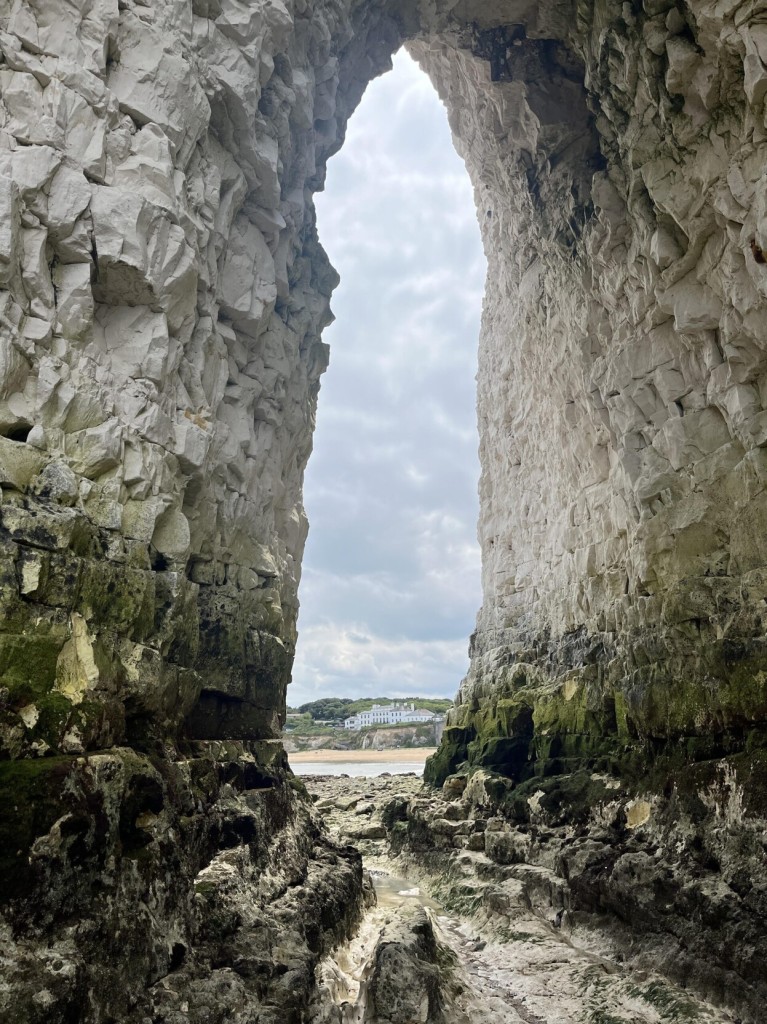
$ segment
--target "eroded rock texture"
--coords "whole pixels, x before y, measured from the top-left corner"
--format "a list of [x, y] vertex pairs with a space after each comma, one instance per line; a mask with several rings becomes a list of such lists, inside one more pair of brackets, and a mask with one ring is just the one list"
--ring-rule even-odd
[[464, 724], [472, 703], [504, 688], [523, 693], [502, 711], [498, 736], [537, 734], [534, 758], [578, 757], [614, 738], [619, 747], [678, 753], [680, 743], [691, 760], [762, 746], [767, 705], [764, 683], [764, 442], [762, 313], [765, 296], [762, 61], [757, 52], [763, 28], [751, 20], [750, 9], [645, 3], [641, 8], [578, 5], [569, 28], [555, 20], [566, 43], [516, 38], [507, 29], [488, 31], [486, 45], [499, 80], [490, 133], [450, 55], [435, 45], [425, 49], [426, 61], [441, 82], [478, 188], [478, 201], [490, 266], [480, 362], [481, 520], [485, 601], [474, 640], [472, 672], [462, 691]]
[[[193, 877], [221, 854], [217, 787], [199, 795], [197, 810], [209, 823], [198, 857], [163, 876], [153, 836], [142, 882], [132, 886], [131, 836], [148, 814], [165, 813], [174, 843], [188, 802], [169, 765], [202, 765], [220, 779], [242, 758], [269, 767], [254, 744], [277, 736], [295, 641], [296, 595], [305, 530], [301, 488], [326, 350], [320, 338], [335, 277], [317, 241], [311, 197], [368, 81], [406, 39], [439, 87], [474, 184], [489, 266], [479, 377], [484, 595], [470, 671], [430, 778], [437, 782], [465, 759], [518, 781], [605, 769], [668, 793], [695, 764], [692, 801], [726, 768], [737, 781], [742, 816], [764, 813], [760, 776], [767, 729], [764, 524], [767, 519], [763, 351], [767, 248], [764, 169], [767, 42], [762, 15], [752, 3], [498, 2], [494, 0], [158, 0], [0, 0], [0, 546], [0, 773], [13, 843], [2, 848], [9, 921], [33, 942], [27, 910], [44, 889], [27, 862], [62, 849], [76, 870], [59, 872], [70, 925], [88, 915], [81, 892], [88, 872], [103, 864], [118, 918], [147, 885], [157, 896], [152, 928], [186, 948], [191, 941], [185, 907]], [[115, 813], [80, 842], [67, 799], [100, 797]], [[132, 974], [141, 992], [162, 974], [156, 958], [137, 952]], [[100, 954], [94, 939], [83, 962], [84, 991], [92, 991]], [[150, 759], [137, 774], [157, 779], [130, 797], [133, 757]], [[258, 864], [261, 834], [242, 838], [244, 863]], [[289, 785], [280, 762], [268, 787], [239, 786], [257, 793]], [[117, 766], [105, 791], [98, 757]], [[219, 740], [241, 743], [224, 757]], [[8, 881], [22, 871], [23, 894]]]
[[339, 850], [316, 826], [300, 783], [287, 773], [281, 744], [267, 741], [246, 749], [235, 743], [190, 748], [184, 757], [152, 757], [127, 748], [114, 748], [81, 758], [54, 757], [5, 765], [0, 803], [2, 886], [0, 893], [0, 1012], [8, 1024], [126, 1021], [208, 1024], [298, 1023], [314, 988], [313, 969], [319, 958], [353, 927], [361, 909], [362, 868], [360, 856], [350, 846]]
[[334, 116], [341, 50], [350, 44], [344, 106], [347, 113], [399, 39], [383, 20], [369, 57], [343, 6], [248, 2], [0, 1], [0, 487], [0, 811], [1, 1017], [10, 1021], [299, 1021], [310, 994], [313, 964], [325, 948], [353, 925], [362, 897], [360, 858], [335, 848], [316, 827], [277, 742], [295, 638], [296, 592], [305, 529], [299, 485], [309, 451], [318, 378], [328, 359], [320, 337], [335, 276], [317, 243], [309, 195], [343, 129]]

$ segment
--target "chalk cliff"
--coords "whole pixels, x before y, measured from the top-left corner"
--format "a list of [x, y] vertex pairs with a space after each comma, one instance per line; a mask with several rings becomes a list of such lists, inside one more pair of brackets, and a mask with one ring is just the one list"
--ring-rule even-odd
[[[0, 0], [0, 768], [2, 901], [15, 943], [14, 992], [28, 992], [24, 1019], [63, 1020], [87, 991], [92, 1021], [146, 1011], [149, 987], [177, 972], [195, 940], [194, 879], [234, 855], [265, 906], [272, 900], [258, 881], [280, 849], [258, 822], [272, 814], [290, 833], [303, 810], [277, 744], [296, 637], [297, 591], [306, 524], [300, 493], [327, 350], [321, 339], [336, 278], [317, 240], [312, 200], [364, 88], [406, 40], [439, 89], [473, 183], [489, 267], [478, 384], [484, 600], [472, 646], [472, 666], [429, 777], [437, 783], [467, 760], [522, 784], [602, 771], [667, 795], [683, 784], [712, 821], [725, 812], [752, 837], [745, 878], [758, 861], [767, 743], [765, 298], [767, 294], [767, 29], [753, 3], [490, 0]], [[255, 1004], [283, 1005], [252, 964], [221, 1003], [251, 1021]], [[340, 856], [318, 839], [295, 847], [290, 878], [321, 904], [318, 862]], [[132, 965], [135, 1005], [95, 982], [120, 947]], [[70, 950], [48, 985], [36, 943], [54, 935]], [[164, 1016], [154, 995], [154, 1019], [187, 1020], [203, 1011], [177, 1000]], [[147, 922], [119, 940], [115, 927], [139, 904]], [[334, 929], [327, 914], [305, 945], [316, 956]], [[334, 905], [352, 907], [355, 866]], [[100, 878], [102, 918], [83, 891]]]
[[[641, 754], [685, 753], [692, 761], [764, 745], [766, 712], [763, 518], [764, 510], [763, 312], [767, 283], [763, 246], [767, 245], [761, 153], [764, 121], [760, 24], [750, 24], [749, 10], [647, 3], [640, 8], [577, 5], [568, 20], [553, 14], [562, 42], [507, 27], [478, 31], [473, 48], [489, 57], [494, 84], [481, 90], [496, 102], [479, 104], [476, 66], [439, 43], [416, 43], [416, 50], [439, 84], [475, 185], [489, 268], [481, 346], [478, 395], [482, 464], [480, 529], [485, 599], [472, 645], [472, 671], [462, 690], [463, 713], [500, 687], [521, 693], [499, 735], [536, 733], [535, 759], [605, 752], [606, 743]], [[515, 756], [506, 745], [498, 759]]]

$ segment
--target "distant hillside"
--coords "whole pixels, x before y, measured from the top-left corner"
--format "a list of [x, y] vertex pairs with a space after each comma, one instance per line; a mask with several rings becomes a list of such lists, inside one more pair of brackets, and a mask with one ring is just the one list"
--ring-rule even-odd
[[442, 723], [436, 723], [405, 725], [387, 725], [370, 727], [359, 731], [348, 731], [337, 727], [323, 726], [312, 724], [308, 729], [292, 728], [284, 733], [283, 738], [285, 749], [290, 753], [297, 751], [331, 749], [336, 750], [385, 749], [432, 747], [438, 746], [442, 731]]
[[303, 704], [295, 708], [289, 706], [286, 711], [290, 714], [310, 714], [312, 721], [335, 722], [341, 723], [345, 719], [361, 711], [369, 710], [374, 704], [388, 704], [400, 702], [412, 703], [417, 708], [428, 710], [438, 714], [444, 714], [452, 705], [452, 700], [446, 699], [413, 697], [401, 698], [378, 697], [357, 699], [328, 697]]

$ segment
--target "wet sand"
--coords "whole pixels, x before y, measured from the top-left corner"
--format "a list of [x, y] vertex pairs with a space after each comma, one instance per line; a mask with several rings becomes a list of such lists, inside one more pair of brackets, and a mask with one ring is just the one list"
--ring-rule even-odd
[[412, 762], [423, 762], [437, 750], [434, 746], [427, 748], [399, 748], [380, 750], [349, 750], [351, 751], [322, 749], [295, 752], [288, 755], [291, 764], [323, 762], [334, 763], [342, 762], [353, 763]]

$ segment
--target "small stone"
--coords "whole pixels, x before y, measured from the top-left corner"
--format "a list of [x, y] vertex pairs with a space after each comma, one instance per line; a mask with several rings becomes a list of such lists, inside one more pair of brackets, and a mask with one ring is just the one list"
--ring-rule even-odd
[[50, 498], [65, 506], [71, 506], [75, 504], [79, 491], [79, 484], [78, 477], [68, 465], [60, 461], [52, 461], [47, 464], [36, 478], [33, 488], [34, 493], [42, 497]]
[[334, 805], [339, 811], [348, 811], [354, 808], [358, 804], [360, 797], [355, 795], [350, 796], [340, 797], [335, 800]]
[[156, 524], [151, 539], [152, 546], [162, 554], [174, 559], [184, 559], [189, 551], [190, 539], [190, 530], [189, 523], [185, 515], [180, 510], [170, 509], [161, 515]]

